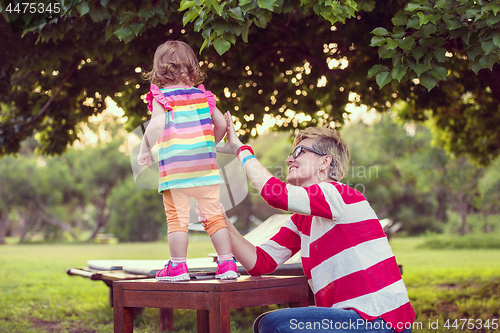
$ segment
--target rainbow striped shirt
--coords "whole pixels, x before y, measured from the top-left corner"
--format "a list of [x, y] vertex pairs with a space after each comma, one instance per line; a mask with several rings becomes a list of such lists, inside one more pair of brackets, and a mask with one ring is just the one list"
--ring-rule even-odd
[[213, 126], [211, 116], [216, 103], [212, 93], [204, 89], [203, 85], [197, 87], [177, 87], [161, 89], [151, 84], [151, 90], [146, 99], [149, 103], [148, 107], [152, 110], [152, 102], [154, 97], [165, 109], [166, 115], [166, 123], [163, 131], [158, 141], [159, 171], [159, 193], [165, 190], [176, 188], [184, 188], [211, 185], [223, 183], [216, 160], [216, 151]]

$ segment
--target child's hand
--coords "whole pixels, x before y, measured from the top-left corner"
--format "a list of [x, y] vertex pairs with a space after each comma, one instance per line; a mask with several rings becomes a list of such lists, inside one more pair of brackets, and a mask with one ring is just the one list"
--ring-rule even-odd
[[[198, 205], [197, 205], [195, 209], [196, 214], [198, 215], [198, 219], [201, 223], [205, 229], [206, 226], [206, 222], [207, 220], [205, 216], [201, 211], [201, 210]], [[225, 210], [222, 204], [218, 202], [218, 206], [221, 210], [221, 212], [226, 219], [227, 217], [226, 213], [225, 215]]]
[[144, 153], [142, 152], [138, 154], [137, 160], [139, 165], [144, 166], [142, 165], [147, 165], [151, 170], [152, 168], [151, 161], [155, 161], [152, 155], [148, 152]]
[[239, 139], [235, 130], [231, 115], [228, 110], [224, 115], [226, 119], [227, 129], [226, 137], [227, 141], [223, 146], [219, 145], [217, 147], [217, 152], [229, 154], [236, 154], [237, 150], [242, 144], [242, 143]]

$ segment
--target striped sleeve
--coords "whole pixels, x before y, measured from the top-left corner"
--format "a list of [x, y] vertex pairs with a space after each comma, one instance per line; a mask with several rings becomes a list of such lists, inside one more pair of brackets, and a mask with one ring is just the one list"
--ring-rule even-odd
[[261, 191], [261, 195], [270, 206], [287, 211], [304, 215], [311, 215], [326, 218], [334, 221], [343, 215], [346, 205], [343, 199], [342, 194], [338, 191], [343, 187], [338, 187], [332, 183], [323, 183], [317, 184], [307, 187], [294, 186], [281, 181], [277, 178], [273, 177], [265, 184]]
[[257, 260], [255, 265], [248, 273], [251, 275], [259, 275], [271, 273], [283, 264], [300, 250], [301, 240], [298, 229], [294, 222], [290, 218], [285, 225], [269, 240], [256, 248]]

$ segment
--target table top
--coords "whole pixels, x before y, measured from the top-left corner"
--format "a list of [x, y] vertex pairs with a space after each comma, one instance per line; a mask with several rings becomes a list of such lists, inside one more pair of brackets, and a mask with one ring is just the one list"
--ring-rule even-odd
[[174, 282], [158, 281], [154, 279], [131, 280], [117, 281], [113, 285], [125, 290], [148, 291], [146, 290], [157, 291], [218, 291], [222, 292], [227, 291], [231, 291], [272, 288], [283, 286], [300, 285], [307, 283], [307, 277], [303, 276], [284, 276], [271, 275], [267, 276], [241, 276], [236, 279], [230, 280], [221, 280], [217, 279], [203, 280], [194, 280]]

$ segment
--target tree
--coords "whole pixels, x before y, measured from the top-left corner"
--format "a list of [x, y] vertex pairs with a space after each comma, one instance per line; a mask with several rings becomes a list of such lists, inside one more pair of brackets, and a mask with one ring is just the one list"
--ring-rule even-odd
[[131, 177], [121, 182], [112, 192], [110, 199], [110, 220], [108, 228], [120, 241], [157, 241], [166, 232], [166, 220], [161, 196], [154, 190], [147, 190], [139, 188], [135, 183]]
[[[33, 153], [37, 143], [24, 143], [21, 152], [17, 157], [5, 156], [0, 164], [0, 231], [7, 222], [9, 214], [16, 213], [23, 222], [21, 230], [21, 241], [28, 241], [38, 233], [43, 232], [46, 239], [60, 240], [64, 232], [77, 239], [84, 223], [92, 229], [89, 240], [93, 239], [109, 220], [110, 214], [110, 197], [112, 190], [128, 176], [132, 179], [130, 171], [130, 160], [124, 145], [127, 136], [122, 124], [116, 116], [106, 112], [98, 119], [94, 119], [86, 125], [84, 130], [81, 125], [82, 138], [81, 147], [71, 147], [63, 156], [41, 156]], [[84, 214], [88, 216], [88, 221], [81, 221]], [[86, 142], [90, 137], [94, 143]]]
[[[6, 33], [1, 42], [7, 51], [0, 56], [2, 84], [0, 127], [0, 154], [16, 153], [22, 140], [35, 134], [42, 144], [40, 151], [52, 154], [62, 153], [77, 137], [76, 124], [103, 110], [105, 96], [112, 96], [125, 111], [130, 130], [146, 120], [145, 108], [139, 97], [149, 90], [136, 69], [149, 70], [153, 49], [167, 38], [187, 40], [195, 49], [203, 49], [200, 58], [208, 75], [207, 87], [219, 96], [219, 109], [231, 109], [242, 125], [240, 131], [246, 141], [266, 114], [276, 118], [276, 129], [301, 128], [310, 124], [343, 124], [347, 103], [364, 104], [383, 112], [399, 101], [408, 101], [410, 106], [401, 116], [406, 119], [423, 120], [432, 117], [438, 129], [437, 136], [448, 151], [472, 156], [478, 163], [486, 164], [500, 152], [500, 139], [496, 124], [500, 121], [498, 81], [498, 0], [490, 1], [440, 0], [436, 2], [395, 0], [389, 2], [368, 0], [334, 2], [316, 1], [199, 1], [166, 1], [148, 2], [144, 1], [64, 1], [64, 15], [24, 34]], [[8, 31], [7, 22], [0, 22], [1, 31]], [[465, 28], [470, 32], [468, 44], [464, 42]]]

